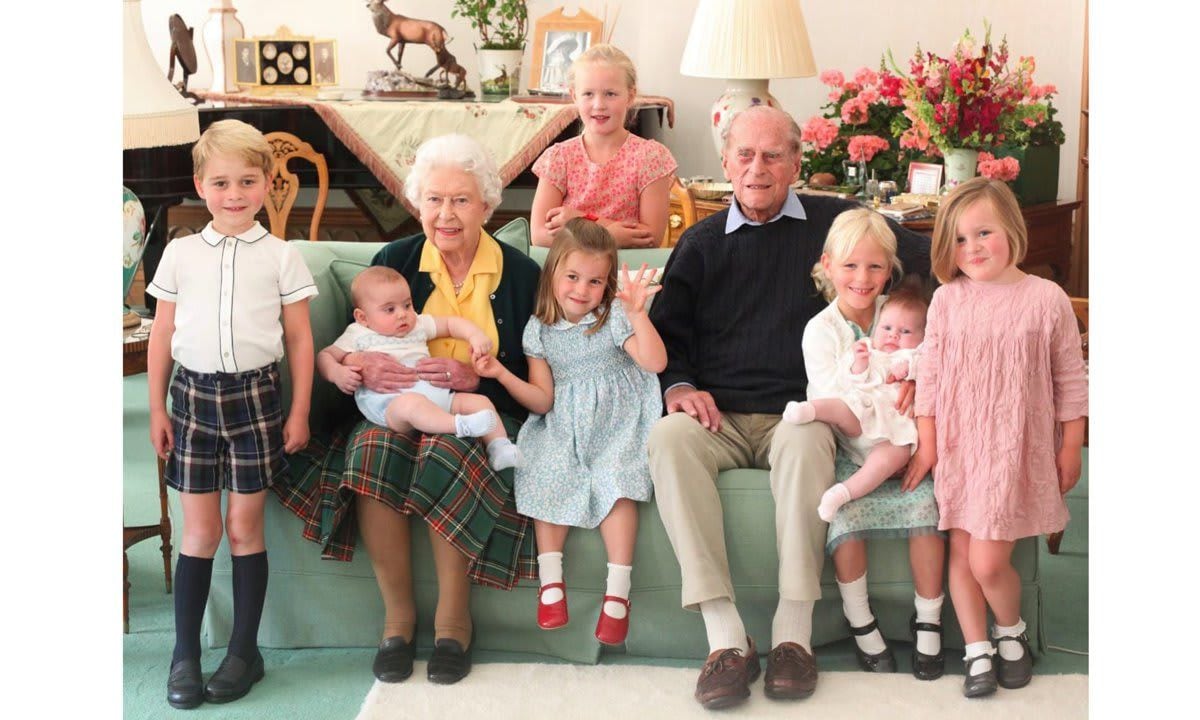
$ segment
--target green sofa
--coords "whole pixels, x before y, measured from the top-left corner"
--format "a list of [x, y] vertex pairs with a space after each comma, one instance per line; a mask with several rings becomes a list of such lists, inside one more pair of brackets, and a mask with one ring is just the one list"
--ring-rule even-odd
[[[366, 551], [359, 547], [352, 562], [321, 560], [319, 546], [301, 538], [302, 522], [273, 499], [266, 507], [266, 542], [270, 555], [270, 578], [259, 643], [268, 647], [370, 647], [379, 643], [384, 611]], [[571, 532], [565, 550], [565, 574], [572, 620], [566, 628], [547, 633], [535, 624], [536, 584], [524, 582], [512, 591], [473, 587], [472, 606], [477, 648], [555, 656], [575, 662], [596, 663], [602, 653], [621, 652], [601, 645], [592, 635], [604, 591], [606, 571], [604, 548], [598, 532], [578, 530]], [[630, 632], [623, 652], [638, 656], [703, 660], [708, 650], [701, 616], [680, 608], [680, 570], [653, 501], [641, 506], [632, 584]], [[739, 609], [749, 632], [764, 648], [769, 643], [771, 619], [778, 599], [773, 503], [765, 470], [722, 471], [717, 483], [725, 511], [725, 533]], [[347, 286], [356, 272], [370, 262], [380, 243], [296, 242], [321, 292], [310, 305], [315, 347], [323, 348], [339, 335], [350, 317]], [[869, 543], [869, 584], [873, 607], [884, 636], [907, 641], [913, 594], [905, 541], [879, 540]], [[432, 619], [436, 596], [436, 579], [425, 529], [416, 523], [413, 534], [415, 590], [418, 608], [418, 646], [432, 648]], [[225, 541], [217, 553], [206, 619], [207, 641], [214, 647], [226, 644], [232, 625], [231, 566]], [[1036, 538], [1019, 542], [1013, 556], [1023, 584], [1023, 615], [1039, 648], [1043, 647]], [[813, 642], [817, 646], [848, 637], [830, 561], [822, 575], [822, 595], [813, 617]], [[353, 401], [319, 378], [314, 388], [311, 423], [317, 429], [331, 412], [353, 409]], [[528, 247], [528, 223], [516, 219], [495, 236], [524, 250], [541, 264], [546, 249]], [[664, 266], [669, 249], [622, 251], [622, 258], [632, 269], [645, 262], [654, 267]], [[946, 646], [962, 648], [961, 634], [948, 601], [945, 606]]]

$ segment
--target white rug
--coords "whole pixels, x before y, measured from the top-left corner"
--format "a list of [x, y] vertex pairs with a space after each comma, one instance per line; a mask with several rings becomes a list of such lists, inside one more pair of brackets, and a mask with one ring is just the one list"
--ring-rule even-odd
[[777, 717], [794, 719], [800, 716], [830, 720], [973, 718], [1074, 720], [1088, 717], [1088, 675], [1036, 675], [1030, 685], [1020, 690], [1000, 690], [988, 699], [968, 700], [961, 696], [962, 675], [945, 676], [935, 682], [921, 682], [906, 674], [875, 675], [859, 672], [821, 672], [815, 694], [804, 701], [772, 701], [763, 696], [761, 676], [751, 687], [751, 697], [746, 703], [726, 711], [706, 712], [692, 697], [699, 669], [657, 667], [641, 665], [597, 666], [497, 663], [476, 664], [465, 681], [453, 686], [434, 685], [425, 679], [425, 662], [417, 661], [412, 678], [399, 684], [375, 683], [364, 702], [357, 720], [439, 719], [474, 720], [503, 720], [508, 718], [560, 720], [631, 720], [644, 717], [661, 718]]

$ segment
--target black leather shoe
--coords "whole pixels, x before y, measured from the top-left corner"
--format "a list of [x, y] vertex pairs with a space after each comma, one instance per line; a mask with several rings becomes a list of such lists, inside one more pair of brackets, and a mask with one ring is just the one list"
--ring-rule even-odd
[[[861, 668], [865, 671], [879, 673], [887, 673], [896, 672], [897, 666], [893, 652], [884, 639], [885, 647], [880, 653], [869, 654], [860, 649], [856, 641], [854, 646], [856, 657]], [[877, 622], [873, 619], [867, 626], [855, 627], [847, 623], [852, 633], [857, 636], [863, 636], [869, 634], [877, 629]]]
[[[965, 697], [970, 698], [982, 697], [995, 693], [997, 689], [997, 682], [995, 670], [994, 659], [991, 655], [985, 654], [964, 659], [964, 667], [965, 675], [963, 687], [963, 693]], [[972, 667], [978, 660], [993, 659], [993, 665], [986, 671], [972, 674]]]
[[[945, 656], [944, 647], [941, 646], [943, 631], [941, 624], [925, 623], [917, 623], [915, 612], [910, 619], [910, 631], [913, 643], [912, 656], [912, 673], [918, 680], [936, 680], [944, 674]], [[917, 648], [917, 631], [936, 632], [939, 637], [939, 653], [931, 655], [920, 652]]]
[[199, 659], [191, 660], [185, 659], [174, 664], [171, 669], [168, 680], [167, 693], [167, 701], [173, 707], [179, 709], [190, 709], [198, 706], [204, 701], [204, 686]]
[[435, 639], [434, 649], [427, 666], [427, 677], [429, 681], [440, 684], [452, 684], [462, 680], [471, 670], [471, 648], [464, 649], [458, 641], [451, 638]]
[[[1017, 636], [1004, 636], [996, 638], [997, 654], [993, 657], [997, 664], [996, 676], [999, 686], [1008, 689], [1015, 689], [1023, 687], [1031, 682], [1033, 659], [1031, 649], [1026, 634], [1022, 633]], [[1019, 659], [1012, 661], [1005, 660], [998, 652], [999, 643], [1004, 640], [1016, 641], [1022, 646], [1023, 654]]]
[[265, 674], [263, 659], [260, 653], [256, 653], [255, 658], [249, 663], [239, 657], [227, 654], [204, 688], [204, 694], [206, 701], [214, 703], [222, 703], [234, 701], [247, 694], [254, 683], [263, 678]]
[[380, 645], [374, 659], [373, 666], [373, 672], [375, 677], [382, 682], [391, 683], [398, 683], [408, 678], [412, 673], [415, 654], [415, 629], [413, 641], [407, 641], [401, 636], [393, 636], [385, 639]]

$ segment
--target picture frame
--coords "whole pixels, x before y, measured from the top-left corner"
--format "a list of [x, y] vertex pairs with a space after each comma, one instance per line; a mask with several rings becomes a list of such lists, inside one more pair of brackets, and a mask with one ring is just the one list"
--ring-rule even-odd
[[338, 85], [338, 72], [336, 40], [313, 40], [313, 84], [317, 86]]
[[938, 194], [942, 184], [943, 168], [942, 164], [912, 162], [909, 166], [907, 182], [908, 192], [915, 194], [927, 194], [934, 195]]
[[295, 35], [284, 25], [271, 35], [234, 39], [235, 82], [244, 90], [257, 95], [284, 94], [315, 95], [317, 86], [337, 84], [336, 40]]
[[603, 21], [581, 8], [576, 15], [566, 16], [562, 7], [537, 19], [535, 23], [532, 60], [529, 79], [530, 91], [539, 94], [549, 94], [566, 95], [569, 90], [567, 83], [567, 70], [576, 57], [594, 44], [601, 42], [603, 27]]

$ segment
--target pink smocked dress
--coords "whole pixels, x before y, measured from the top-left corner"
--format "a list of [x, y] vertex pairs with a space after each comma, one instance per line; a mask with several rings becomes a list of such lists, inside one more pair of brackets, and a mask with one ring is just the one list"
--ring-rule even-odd
[[602, 164], [594, 163], [588, 158], [581, 135], [551, 146], [534, 163], [532, 170], [535, 175], [550, 182], [563, 193], [565, 206], [602, 217], [624, 222], [640, 221], [640, 193], [652, 182], [675, 172], [677, 165], [669, 150], [658, 142], [639, 137], [631, 133], [613, 158]]
[[962, 529], [979, 539], [1011, 540], [1062, 530], [1070, 516], [1059, 490], [1055, 455], [1060, 442], [1055, 423], [1080, 418], [1088, 414], [1088, 387], [1078, 328], [1067, 296], [1058, 285], [1031, 274], [1012, 284], [986, 284], [960, 276], [936, 290], [930, 307], [917, 378], [916, 415], [936, 417], [937, 451], [934, 488], [940, 515], [939, 530]]

